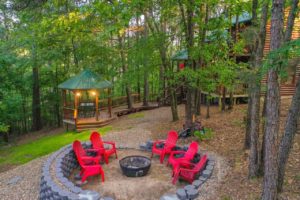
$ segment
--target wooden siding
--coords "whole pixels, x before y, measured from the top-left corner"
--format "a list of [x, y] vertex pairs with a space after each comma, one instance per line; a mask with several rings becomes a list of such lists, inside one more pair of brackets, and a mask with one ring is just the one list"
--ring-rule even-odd
[[[295, 88], [297, 80], [300, 78], [300, 62], [297, 66], [295, 75], [295, 79], [293, 83], [294, 84], [281, 84], [280, 90], [281, 94], [281, 96], [290, 96], [294, 94], [295, 92]], [[300, 12], [298, 16], [299, 17], [296, 17], [293, 30], [292, 33], [292, 40], [294, 40], [300, 38]], [[264, 54], [266, 55], [270, 50], [270, 35], [271, 21], [269, 20], [266, 27], [267, 28], [266, 35], [266, 40], [264, 50]], [[290, 8], [286, 8], [288, 9], [285, 9], [285, 28], [286, 26], [287, 20], [290, 10]], [[262, 81], [262, 84], [266, 84], [267, 80], [267, 77], [265, 76]]]

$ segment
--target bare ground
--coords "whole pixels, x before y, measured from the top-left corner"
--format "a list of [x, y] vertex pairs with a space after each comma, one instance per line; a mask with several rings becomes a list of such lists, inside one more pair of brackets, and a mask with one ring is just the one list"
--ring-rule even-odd
[[[201, 189], [199, 199], [260, 199], [262, 178], [247, 180], [248, 158], [248, 151], [243, 150], [244, 136], [244, 126], [243, 121], [246, 111], [246, 105], [237, 105], [232, 111], [220, 112], [217, 107], [211, 107], [211, 119], [200, 118], [204, 126], [212, 128], [214, 132], [214, 136], [212, 140], [200, 142], [200, 147], [202, 151], [206, 151], [217, 156], [218, 166], [212, 177]], [[158, 109], [142, 112], [141, 117], [136, 117], [124, 116], [112, 123], [113, 130], [105, 136], [105, 140], [114, 140], [118, 143], [126, 144], [127, 146], [134, 147], [150, 138], [154, 139], [165, 138], [168, 130], [172, 129], [177, 130], [181, 129], [183, 123], [184, 111], [184, 107], [182, 104], [179, 108], [180, 121], [176, 122], [171, 122], [171, 113], [169, 107], [163, 107]], [[0, 193], [1, 199], [36, 199], [38, 195], [38, 191], [41, 165], [45, 157], [31, 161], [31, 162], [0, 174]], [[281, 199], [293, 200], [300, 199], [300, 136], [298, 133], [295, 138], [294, 146], [289, 158], [283, 192], [280, 196]], [[108, 166], [104, 166], [107, 176], [105, 184], [112, 186], [115, 179], [116, 184], [126, 185], [120, 174], [113, 176], [114, 180], [111, 179], [106, 167], [115, 166], [115, 174], [117, 171], [118, 160], [111, 159], [112, 162]], [[287, 113], [290, 100], [282, 100], [281, 126], [282, 131]], [[17, 176], [23, 177], [15, 184], [7, 184], [10, 179]], [[178, 142], [181, 144], [187, 144], [196, 138], [191, 138]], [[104, 192], [105, 185], [100, 183], [95, 186]], [[166, 191], [175, 189], [178, 185], [170, 189], [169, 187], [164, 189]], [[131, 198], [139, 198], [140, 196], [134, 196]], [[126, 190], [120, 190], [121, 192], [126, 193]], [[168, 171], [162, 172], [169, 175]], [[170, 170], [163, 166], [164, 170]], [[122, 156], [122, 152], [120, 152], [120, 159]], [[115, 161], [116, 165], [111, 165]], [[157, 165], [153, 164], [153, 169]], [[134, 189], [127, 191], [136, 191]], [[107, 194], [110, 192], [108, 188]], [[139, 199], [145, 199], [144, 197]]]

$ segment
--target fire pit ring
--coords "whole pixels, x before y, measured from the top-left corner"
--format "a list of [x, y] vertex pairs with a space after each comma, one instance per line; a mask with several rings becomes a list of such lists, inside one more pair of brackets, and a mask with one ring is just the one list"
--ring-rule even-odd
[[123, 174], [129, 177], [138, 177], [145, 176], [148, 172], [150, 168], [151, 164], [151, 160], [148, 158], [144, 156], [132, 155], [134, 156], [129, 156], [122, 158], [119, 162], [120, 166], [122, 170]]

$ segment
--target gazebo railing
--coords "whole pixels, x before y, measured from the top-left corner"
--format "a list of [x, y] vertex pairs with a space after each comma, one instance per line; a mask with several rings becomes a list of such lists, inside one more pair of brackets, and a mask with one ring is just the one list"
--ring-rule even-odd
[[63, 118], [69, 120], [74, 120], [74, 113], [75, 109], [73, 108], [67, 107], [63, 107]]

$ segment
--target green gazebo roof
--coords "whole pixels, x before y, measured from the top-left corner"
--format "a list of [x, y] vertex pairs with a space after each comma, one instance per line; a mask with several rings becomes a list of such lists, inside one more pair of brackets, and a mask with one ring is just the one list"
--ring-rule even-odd
[[184, 50], [177, 51], [171, 58], [171, 60], [188, 60], [188, 52], [185, 48]]
[[79, 90], [96, 89], [112, 88], [112, 83], [104, 79], [102, 76], [98, 75], [87, 69], [86, 69], [77, 75], [60, 84], [58, 87], [62, 89], [73, 90]]

